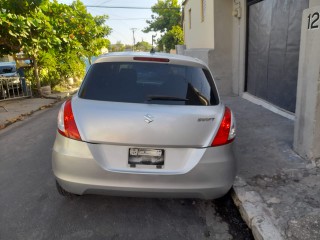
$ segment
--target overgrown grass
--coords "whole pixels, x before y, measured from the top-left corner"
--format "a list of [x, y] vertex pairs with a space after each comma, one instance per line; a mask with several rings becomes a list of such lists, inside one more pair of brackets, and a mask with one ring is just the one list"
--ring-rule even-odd
[[82, 82], [83, 81], [76, 81], [78, 82], [73, 82], [75, 83], [71, 85], [65, 84], [60, 84], [55, 86], [52, 90], [54, 92], [67, 92], [71, 89], [80, 87], [80, 86]]

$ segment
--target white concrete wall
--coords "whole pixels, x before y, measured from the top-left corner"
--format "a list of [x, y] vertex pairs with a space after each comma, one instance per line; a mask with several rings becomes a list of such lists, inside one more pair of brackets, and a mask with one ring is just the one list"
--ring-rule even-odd
[[[214, 27], [213, 12], [213, 0], [206, 0], [206, 9], [204, 21], [202, 21], [201, 16], [201, 0], [187, 0], [184, 6], [184, 26], [185, 44], [188, 49], [195, 48], [214, 48], [214, 30], [213, 25]], [[191, 28], [189, 28], [189, 9], [191, 9]]]
[[206, 49], [196, 48], [194, 49], [187, 49], [184, 51], [184, 55], [185, 55], [200, 59], [201, 60], [207, 64], [208, 66], [209, 60], [209, 52], [213, 49]]
[[[320, 14], [320, 4], [319, 6], [313, 7], [304, 11], [302, 24], [299, 66], [297, 96], [296, 115], [294, 139], [294, 150], [300, 155], [309, 159], [314, 160], [320, 164], [320, 43], [320, 20], [314, 23], [314, 28], [311, 28], [312, 25], [308, 24], [309, 16], [316, 14]], [[311, 18], [311, 22], [315, 22], [315, 18]]]

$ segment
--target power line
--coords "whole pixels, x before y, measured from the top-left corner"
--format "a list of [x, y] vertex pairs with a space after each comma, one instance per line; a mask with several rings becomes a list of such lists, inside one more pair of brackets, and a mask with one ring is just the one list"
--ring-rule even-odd
[[111, 8], [116, 9], [114, 8], [121, 9], [138, 9], [142, 10], [149, 9], [147, 10], [155, 9], [160, 10], [160, 9], [177, 10], [181, 10], [181, 8], [169, 7], [157, 7], [159, 8], [153, 7], [155, 8], [147, 7], [137, 7], [121, 6], [106, 6], [90, 5], [85, 5], [86, 7], [91, 8]]
[[111, 18], [107, 19], [107, 21], [114, 20], [152, 20], [152, 18]]
[[103, 4], [113, 1], [111, 0], [107, 0], [103, 2], [98, 5], [103, 5]]

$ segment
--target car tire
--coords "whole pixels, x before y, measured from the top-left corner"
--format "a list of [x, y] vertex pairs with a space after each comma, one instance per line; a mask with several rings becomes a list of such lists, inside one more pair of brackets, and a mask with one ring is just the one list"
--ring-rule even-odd
[[73, 198], [77, 196], [78, 196], [78, 195], [71, 193], [62, 188], [62, 187], [58, 182], [57, 180], [56, 182], [56, 186], [57, 190], [60, 195], [65, 197], [68, 198], [72, 199]]

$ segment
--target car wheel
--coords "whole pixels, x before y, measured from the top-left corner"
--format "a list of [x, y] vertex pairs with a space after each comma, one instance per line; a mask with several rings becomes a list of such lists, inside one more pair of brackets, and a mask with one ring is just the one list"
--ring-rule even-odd
[[78, 195], [71, 193], [62, 188], [60, 184], [59, 185], [58, 181], [56, 181], [56, 187], [59, 194], [65, 197], [70, 198], [70, 199], [75, 197], [78, 196]]

